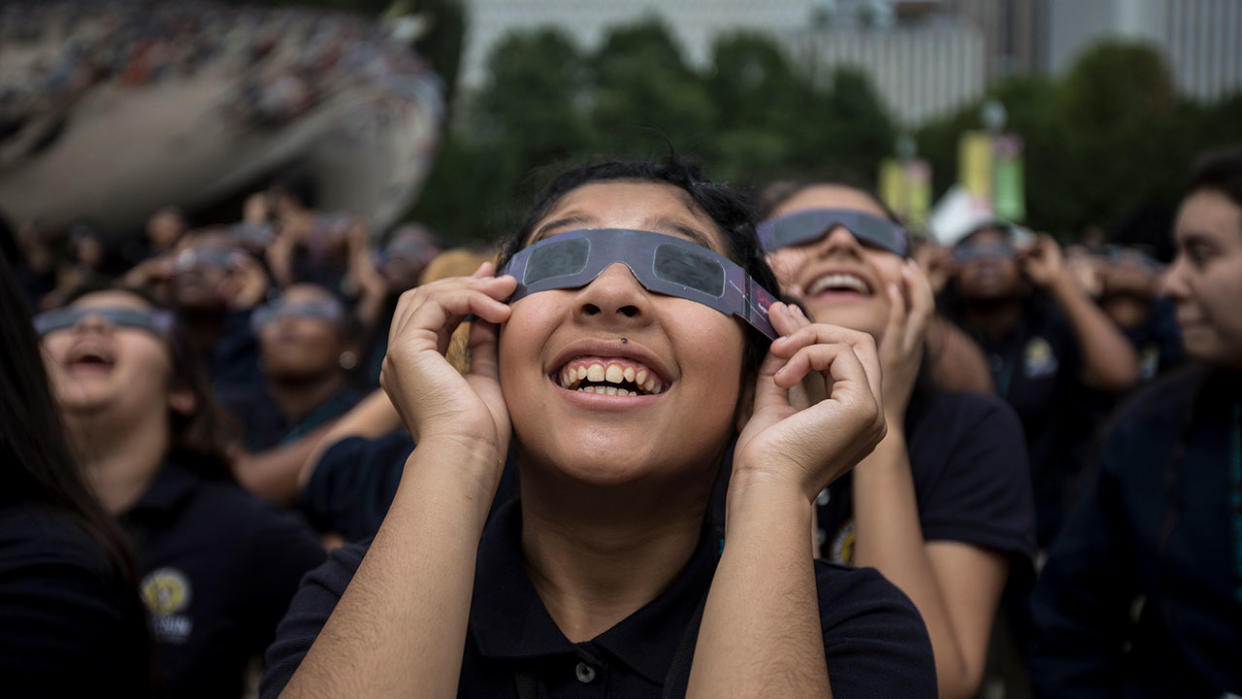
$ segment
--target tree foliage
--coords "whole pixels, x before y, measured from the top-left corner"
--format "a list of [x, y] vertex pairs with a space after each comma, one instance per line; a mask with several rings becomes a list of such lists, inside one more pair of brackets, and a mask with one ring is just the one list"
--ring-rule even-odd
[[[612, 29], [594, 50], [583, 50], [568, 34], [548, 29], [512, 34], [497, 46], [488, 63], [488, 80], [475, 94], [465, 95], [431, 177], [411, 216], [433, 225], [452, 241], [490, 239], [506, 230], [548, 173], [566, 163], [601, 156], [657, 157], [671, 150], [699, 159], [713, 177], [742, 185], [761, 185], [776, 179], [843, 171], [871, 181], [881, 158], [891, 155], [900, 130], [863, 74], [844, 68], [824, 78], [795, 63], [772, 37], [746, 31], [723, 35], [714, 42], [708, 68], [691, 66], [670, 30], [655, 17]], [[1030, 224], [1071, 236], [1093, 224], [1113, 233], [1143, 211], [1170, 209], [1176, 203], [1182, 176], [1194, 154], [1205, 147], [1242, 139], [1242, 96], [1209, 106], [1180, 99], [1159, 53], [1141, 44], [1102, 43], [1086, 52], [1064, 77], [1018, 76], [998, 84], [981, 99], [915, 131], [920, 155], [932, 162], [937, 196], [956, 180], [957, 141], [965, 130], [981, 128], [980, 107], [987, 98], [1001, 101], [1008, 113], [1007, 128], [1023, 136]]]

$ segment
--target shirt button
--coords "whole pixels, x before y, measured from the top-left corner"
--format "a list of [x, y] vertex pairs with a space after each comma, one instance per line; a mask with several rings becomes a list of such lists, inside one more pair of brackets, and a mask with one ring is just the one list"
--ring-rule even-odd
[[831, 495], [829, 490], [825, 488], [818, 494], [817, 499], [817, 504], [821, 506], [827, 505], [830, 501]]
[[595, 679], [596, 673], [593, 667], [590, 666], [583, 662], [579, 662], [575, 669], [577, 679], [582, 683], [590, 683]]

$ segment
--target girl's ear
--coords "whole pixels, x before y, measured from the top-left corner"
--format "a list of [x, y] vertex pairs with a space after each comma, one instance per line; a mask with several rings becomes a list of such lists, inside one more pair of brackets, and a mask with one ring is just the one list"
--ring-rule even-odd
[[190, 416], [197, 410], [197, 400], [193, 392], [188, 387], [178, 387], [170, 390], [168, 397], [168, 405], [171, 410], [183, 416]]

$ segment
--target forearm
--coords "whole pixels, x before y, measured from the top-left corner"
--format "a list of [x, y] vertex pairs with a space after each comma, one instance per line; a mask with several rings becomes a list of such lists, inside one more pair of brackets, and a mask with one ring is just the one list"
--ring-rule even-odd
[[460, 441], [432, 439], [419, 445], [410, 457], [390, 510], [354, 577], [284, 692], [289, 696], [392, 696], [455, 697], [465, 642], [478, 542], [496, 483], [495, 454]]
[[332, 423], [320, 427], [293, 442], [258, 453], [243, 453], [234, 463], [234, 474], [239, 483], [251, 492], [268, 499], [287, 504], [295, 500], [298, 490], [299, 474], [308, 458], [331, 429]]
[[1049, 286], [1049, 290], [1067, 317], [1075, 334], [1083, 360], [1083, 379], [1093, 387], [1105, 390], [1123, 390], [1133, 385], [1137, 379], [1139, 369], [1137, 357], [1132, 347], [1118, 328], [1066, 272], [1055, 278]]
[[300, 492], [308, 484], [315, 468], [325, 453], [331, 446], [348, 437], [377, 438], [402, 427], [401, 419], [383, 390], [379, 389], [373, 392], [333, 424], [331, 428], [314, 446], [300, 466], [297, 478], [297, 488]]
[[819, 612], [813, 561], [805, 542], [811, 519], [811, 504], [802, 492], [790, 487], [738, 473], [729, 489], [725, 547], [707, 599], [697, 643], [687, 697], [831, 697]]
[[[853, 501], [856, 536], [854, 552], [854, 565], [874, 567], [909, 597], [921, 614], [932, 642], [940, 697], [974, 696], [982, 669], [983, 657], [968, 658], [951, 615], [932, 561], [927, 552], [919, 520], [917, 503], [904, 436], [900, 430], [891, 430], [876, 450], [856, 467], [853, 473]], [[889, 419], [890, 426], [900, 424], [900, 420]]]

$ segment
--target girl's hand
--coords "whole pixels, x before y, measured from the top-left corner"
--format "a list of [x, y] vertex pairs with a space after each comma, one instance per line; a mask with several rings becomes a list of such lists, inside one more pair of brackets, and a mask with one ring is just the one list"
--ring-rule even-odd
[[[733, 483], [759, 479], [797, 488], [809, 501], [830, 482], [846, 472], [874, 448], [887, 430], [881, 403], [881, 367], [873, 338], [868, 334], [825, 324], [811, 324], [798, 308], [777, 302], [769, 311], [771, 322], [782, 336], [774, 342], [760, 367], [756, 385], [753, 413], [739, 435], [735, 451]], [[790, 401], [790, 393], [805, 379], [824, 383], [823, 390], [808, 390], [806, 394], [827, 396], [802, 410]]]
[[[517, 281], [510, 276], [494, 277], [492, 262], [484, 263], [472, 276], [442, 279], [407, 291], [401, 296], [391, 324], [388, 351], [383, 362], [380, 382], [416, 442], [442, 437], [464, 440], [473, 447], [488, 450], [498, 470], [507, 453], [511, 427], [498, 379], [497, 326], [508, 319], [511, 308], [501, 301], [513, 293]], [[463, 376], [444, 358], [453, 331], [469, 313], [483, 321], [472, 323], [469, 344], [472, 366]]]
[[934, 311], [934, 295], [927, 277], [912, 260], [902, 264], [901, 284], [890, 284], [887, 289], [890, 312], [883, 338], [880, 343], [879, 352], [883, 373], [883, 404], [887, 420], [901, 426], [920, 369], [927, 326]]

